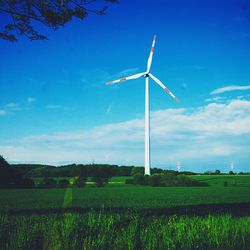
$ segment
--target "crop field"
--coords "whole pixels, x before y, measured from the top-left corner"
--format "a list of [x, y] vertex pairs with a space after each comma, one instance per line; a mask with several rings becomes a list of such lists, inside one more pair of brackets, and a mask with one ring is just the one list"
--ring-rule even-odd
[[21, 189], [0, 189], [0, 245], [0, 249], [113, 249], [236, 249], [250, 249], [250, 176], [208, 176], [200, 175], [191, 177], [209, 183], [208, 187], [157, 187], [128, 185], [124, 184], [126, 177], [113, 177], [107, 186], [98, 188], [91, 184], [83, 188]]
[[120, 187], [110, 185], [102, 188], [89, 187], [83, 188], [53, 189], [22, 189], [0, 190], [0, 210], [5, 211], [12, 211], [32, 209], [70, 208], [70, 207], [89, 208], [136, 208], [140, 209], [155, 208], [167, 208], [180, 206], [206, 204], [241, 203], [250, 202], [250, 187], [168, 187], [170, 188], [162, 187], [134, 186], [121, 185]]
[[[93, 208], [115, 208], [152, 209], [157, 209], [198, 205], [205, 205], [250, 203], [250, 176], [192, 176], [192, 178], [198, 179], [209, 183], [209, 187], [156, 187], [128, 185], [124, 184], [126, 177], [115, 177], [111, 178], [110, 183], [106, 187], [100, 188], [93, 187], [93, 185], [88, 185], [84, 188], [50, 189], [12, 189], [0, 190], [0, 211], [5, 212], [11, 211], [43, 209], [78, 208], [82, 208], [86, 209]], [[226, 181], [228, 186], [223, 186]]]

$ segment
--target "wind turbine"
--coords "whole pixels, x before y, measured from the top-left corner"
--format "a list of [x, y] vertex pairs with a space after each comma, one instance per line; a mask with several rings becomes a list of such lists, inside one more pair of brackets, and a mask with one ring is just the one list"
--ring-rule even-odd
[[178, 102], [179, 102], [178, 98], [163, 84], [160, 80], [150, 73], [151, 63], [152, 65], [152, 60], [156, 38], [156, 35], [154, 35], [152, 45], [148, 59], [147, 64], [147, 71], [142, 73], [135, 74], [127, 77], [120, 78], [120, 79], [105, 83], [108, 84], [113, 84], [125, 81], [139, 78], [143, 76], [145, 77], [145, 175], [150, 175], [150, 127], [149, 106], [149, 77], [152, 79], [162, 88], [173, 98]]
[[177, 171], [180, 171], [181, 167], [181, 165], [180, 161], [177, 161], [177, 165], [176, 168], [177, 166]]

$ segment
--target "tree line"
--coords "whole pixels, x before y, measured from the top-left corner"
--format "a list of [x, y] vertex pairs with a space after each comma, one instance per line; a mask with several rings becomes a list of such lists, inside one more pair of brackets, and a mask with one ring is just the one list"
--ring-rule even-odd
[[[140, 166], [122, 166], [106, 164], [73, 164], [58, 166], [47, 165], [35, 164], [12, 164], [11, 166], [17, 170], [23, 175], [28, 178], [41, 177], [64, 177], [85, 176], [89, 177], [100, 176], [132, 176], [138, 173], [144, 174], [144, 167]], [[190, 175], [194, 175], [196, 173], [188, 171], [184, 171], [180, 172], [172, 170], [165, 170], [158, 168], [152, 168], [151, 171], [152, 174], [161, 173], [169, 173]]]
[[[133, 183], [138, 184], [159, 185], [165, 185], [167, 177], [172, 176], [171, 179], [177, 183], [185, 183], [185, 185], [189, 185], [188, 180], [182, 177], [188, 175], [194, 175], [198, 173], [187, 171], [183, 171], [181, 172], [173, 170], [166, 170], [158, 168], [152, 168], [151, 171], [152, 177], [143, 177], [144, 173], [144, 167], [140, 166], [122, 166], [106, 164], [73, 164], [58, 166], [35, 164], [10, 164], [0, 155], [0, 188], [9, 187], [22, 187], [26, 188], [30, 187], [34, 187], [34, 183], [33, 178], [43, 178], [43, 181], [39, 185], [39, 187], [53, 186], [54, 187], [62, 187], [67, 185], [67, 178], [62, 181], [50, 180], [56, 177], [78, 177], [77, 182], [73, 185], [78, 186], [85, 186], [86, 182], [88, 178], [98, 186], [104, 186], [112, 176], [135, 176]], [[206, 172], [203, 174], [221, 174], [219, 170], [214, 171], [216, 172]], [[130, 179], [127, 183], [131, 183]], [[229, 174], [235, 174], [230, 172]], [[238, 174], [244, 174], [243, 172]]]
[[[58, 167], [52, 166], [45, 166], [37, 164], [16, 164], [12, 165], [7, 162], [1, 155], [0, 158], [0, 188], [32, 188], [36, 186], [32, 178], [37, 177], [43, 177], [42, 181], [35, 187], [44, 188], [53, 188], [55, 187], [64, 188], [69, 186], [74, 187], [84, 187], [89, 177], [91, 177], [91, 181], [95, 183], [95, 185], [99, 187], [103, 186], [108, 183], [110, 178], [116, 172], [112, 171], [112, 167], [108, 167], [105, 165], [91, 166], [90, 170], [89, 167], [77, 166], [74, 164], [67, 166]], [[55, 177], [73, 177], [71, 184], [68, 179], [61, 179], [58, 181], [52, 178]]]
[[[123, 166], [104, 164], [72, 164], [60, 166], [45, 165], [39, 164], [10, 164], [0, 155], [0, 188], [29, 188], [35, 186], [33, 178], [43, 178], [41, 182], [36, 186], [41, 188], [50, 187], [66, 187], [70, 185], [77, 187], [84, 187], [88, 179], [92, 182], [94, 182], [96, 186], [100, 187], [105, 185], [111, 177], [116, 176], [129, 176], [144, 175], [144, 167], [132, 166]], [[152, 168], [151, 170], [152, 174], [165, 174], [169, 173], [174, 175], [181, 174], [177, 171], [171, 170], [165, 170], [158, 168]], [[67, 178], [58, 181], [54, 179], [52, 179], [56, 177], [69, 177], [76, 178], [74, 183], [70, 184]], [[181, 172], [187, 174], [193, 174], [195, 173], [189, 172]]]
[[156, 173], [152, 175], [143, 175], [139, 173], [134, 175], [132, 179], [126, 179], [126, 184], [145, 185], [158, 187], [162, 187], [183, 186], [208, 186], [208, 183], [189, 178], [186, 175], [182, 174], [178, 174], [169, 172], [167, 173]]

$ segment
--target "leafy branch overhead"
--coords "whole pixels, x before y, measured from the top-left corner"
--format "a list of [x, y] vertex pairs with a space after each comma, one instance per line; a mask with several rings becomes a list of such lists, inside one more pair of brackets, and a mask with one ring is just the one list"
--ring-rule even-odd
[[101, 15], [105, 14], [107, 7], [104, 2], [116, 3], [119, 1], [117, 0], [53, 0], [0, 0], [0, 11], [2, 22], [5, 21], [4, 25], [0, 31], [0, 38], [10, 41], [17, 41], [17, 35], [25, 36], [32, 40], [43, 40], [48, 38], [39, 32], [36, 27], [36, 23], [39, 23], [54, 30], [62, 26], [71, 21], [74, 17], [82, 20], [90, 13]]

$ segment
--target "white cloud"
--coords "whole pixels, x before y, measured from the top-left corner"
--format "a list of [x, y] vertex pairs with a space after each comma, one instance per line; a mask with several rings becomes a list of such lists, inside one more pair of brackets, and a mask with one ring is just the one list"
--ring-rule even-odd
[[[211, 162], [221, 163], [233, 158], [239, 161], [244, 158], [246, 160], [250, 150], [250, 101], [236, 99], [226, 103], [211, 103], [197, 108], [189, 109], [184, 108], [160, 110], [151, 113], [151, 131], [152, 161], [155, 165], [153, 166], [175, 164], [177, 160], [182, 161], [184, 165], [187, 163], [194, 165], [201, 164], [205, 165]], [[90, 162], [93, 160], [96, 162], [107, 162], [121, 164], [132, 164], [143, 165], [144, 153], [144, 119], [134, 119], [118, 123], [101, 125], [83, 131], [67, 132], [30, 136], [14, 141], [10, 144], [11, 148], [5, 149], [3, 145], [1, 149], [2, 154], [15, 161], [45, 162], [52, 164], [56, 164], [59, 162]]]
[[214, 90], [210, 93], [211, 95], [218, 94], [231, 91], [242, 90], [248, 90], [250, 89], [250, 85], [241, 86], [239, 85], [232, 85], [228, 86], [220, 88]]
[[220, 102], [225, 102], [226, 98], [227, 97], [216, 96], [212, 98], [209, 98], [205, 99], [205, 102], [217, 102], [215, 103]]
[[31, 97], [28, 97], [27, 100], [28, 103], [32, 103], [36, 101], [36, 99]]

